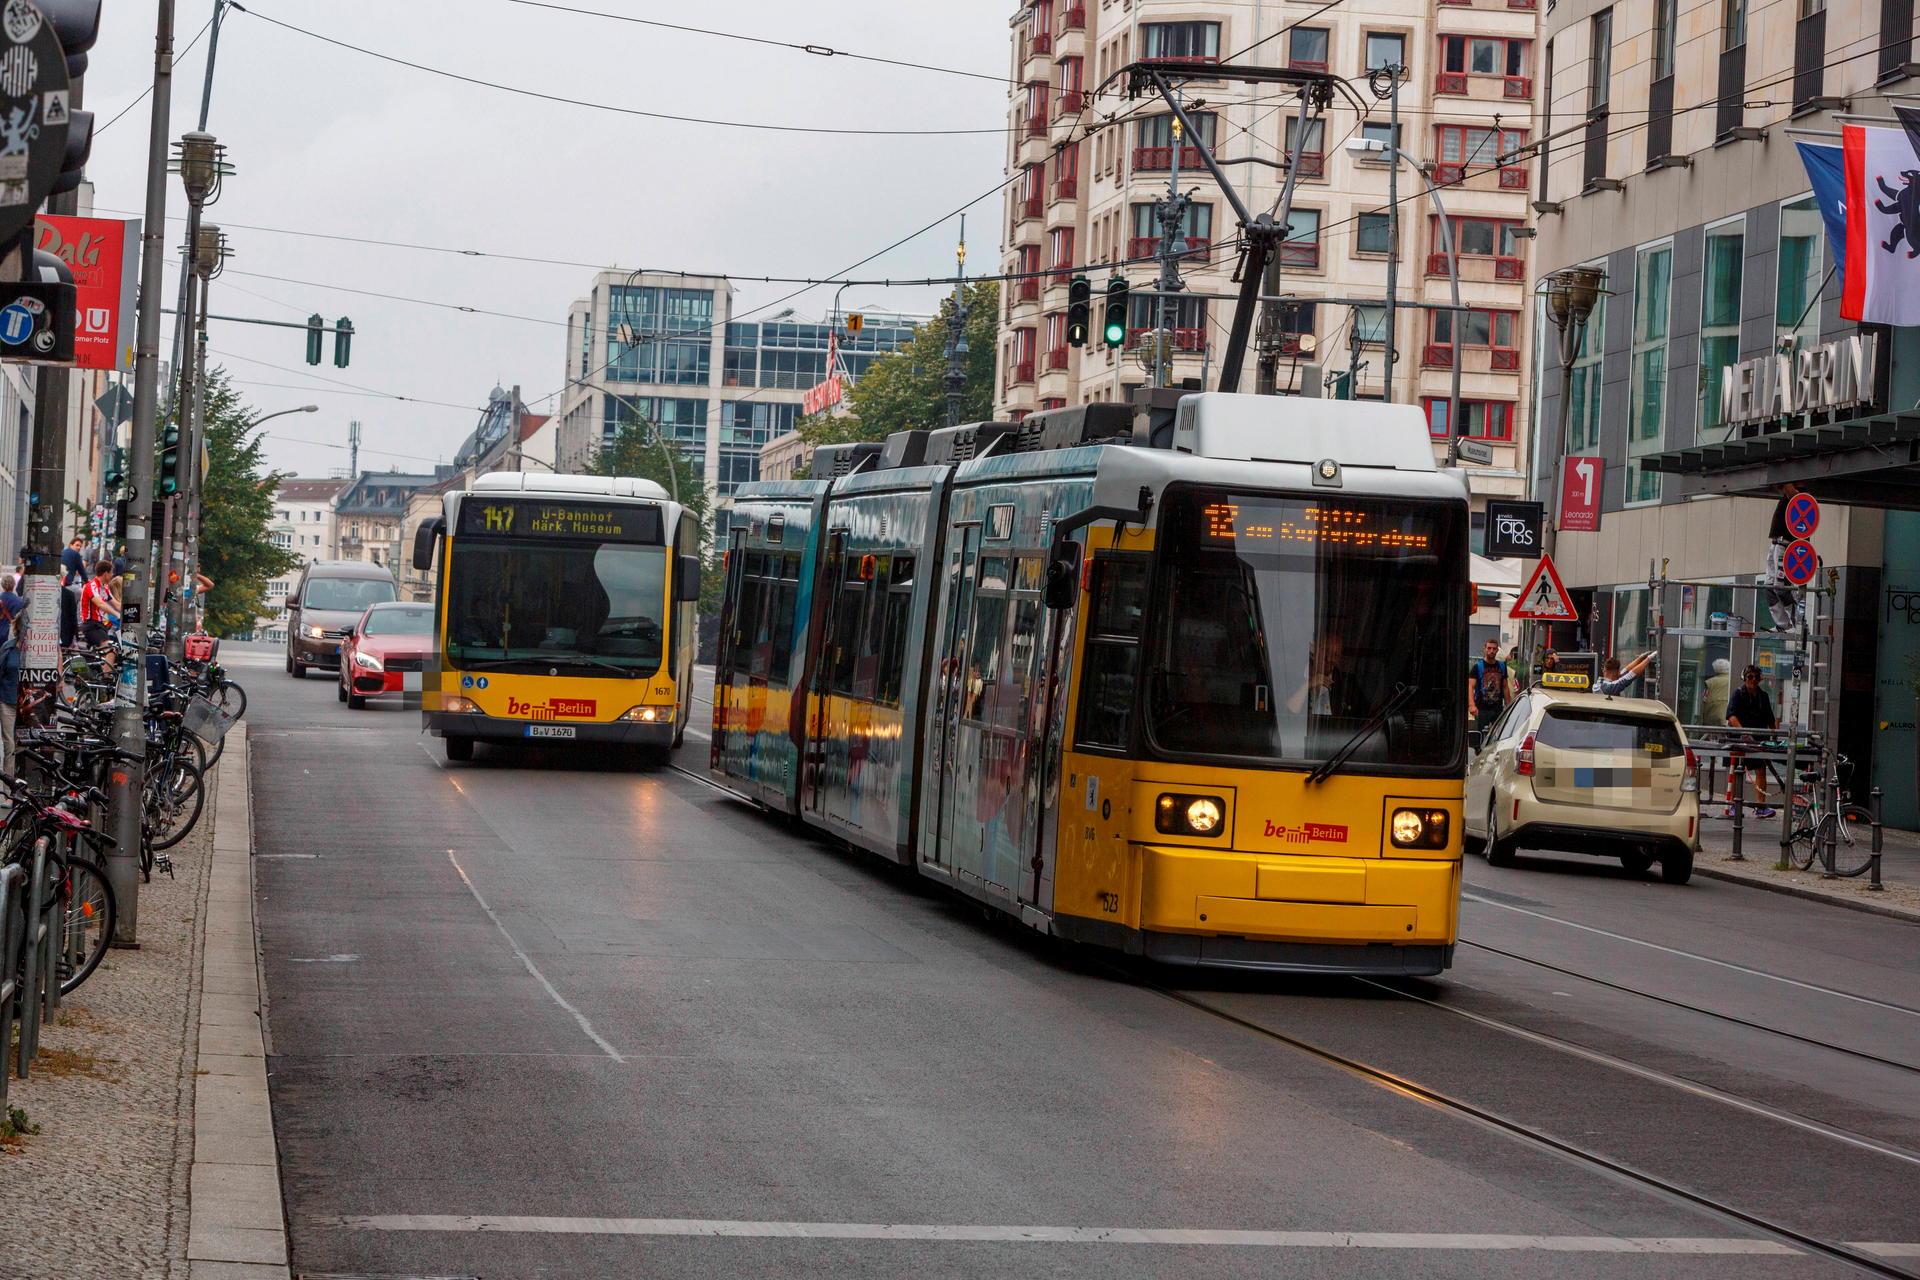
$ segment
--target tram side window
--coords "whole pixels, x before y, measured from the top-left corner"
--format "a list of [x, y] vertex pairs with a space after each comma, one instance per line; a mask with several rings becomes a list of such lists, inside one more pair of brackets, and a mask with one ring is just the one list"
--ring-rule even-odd
[[875, 685], [874, 702], [893, 708], [900, 705], [911, 610], [915, 560], [909, 556], [894, 556], [884, 596], [876, 613], [879, 617], [878, 666]]
[[1007, 695], [1004, 685], [1004, 653], [1009, 601], [1006, 592], [1009, 584], [1008, 561], [1003, 557], [985, 557], [980, 561], [964, 687], [963, 718], [977, 721], [996, 720]]
[[[787, 578], [783, 572], [783, 578], [764, 582], [770, 626], [768, 684], [785, 689], [788, 684], [794, 638], [798, 583]], [[770, 564], [770, 570], [782, 559], [797, 561], [797, 557], [770, 557], [776, 564]]]
[[764, 600], [764, 582], [752, 572], [752, 556], [747, 556], [743, 568], [733, 624], [733, 642], [730, 649], [730, 666], [735, 671], [746, 672], [751, 670]]
[[1123, 749], [1129, 746], [1131, 715], [1135, 700], [1141, 631], [1146, 601], [1148, 565], [1145, 560], [1104, 555], [1094, 561], [1093, 597], [1085, 649], [1076, 740], [1082, 746]]
[[860, 558], [848, 555], [843, 561], [839, 588], [829, 621], [827, 687], [830, 693], [856, 695], [855, 685], [869, 585], [859, 577]]

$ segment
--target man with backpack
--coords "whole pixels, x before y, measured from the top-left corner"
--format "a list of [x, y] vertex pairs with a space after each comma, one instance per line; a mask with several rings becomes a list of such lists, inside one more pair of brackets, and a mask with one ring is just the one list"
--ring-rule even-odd
[[1503, 713], [1507, 704], [1508, 672], [1506, 665], [1498, 658], [1499, 647], [1497, 639], [1489, 638], [1485, 643], [1483, 657], [1476, 660], [1470, 672], [1469, 703], [1475, 718], [1475, 727], [1484, 733]]

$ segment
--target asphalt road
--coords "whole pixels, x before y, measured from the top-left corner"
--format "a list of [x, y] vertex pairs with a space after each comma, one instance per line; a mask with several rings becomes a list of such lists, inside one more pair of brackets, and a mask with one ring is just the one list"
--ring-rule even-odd
[[[1471, 862], [1463, 944], [1447, 977], [1433, 982], [1182, 982], [1048, 943], [876, 863], [793, 830], [685, 773], [556, 751], [489, 755], [459, 767], [397, 706], [349, 712], [324, 680], [290, 681], [274, 653], [230, 645], [223, 655], [248, 687], [273, 1097], [298, 1274], [392, 1277], [874, 1276], [1751, 1277], [1845, 1275], [1854, 1269], [1528, 1135], [1626, 1165], [1698, 1197], [1828, 1241], [1878, 1243], [1886, 1263], [1919, 1272], [1920, 1089], [1920, 927], [1704, 879], [1682, 889], [1627, 877], [1612, 863], [1543, 857], [1506, 871]], [[691, 733], [678, 763], [704, 775], [705, 747]], [[1480, 1119], [1418, 1094], [1421, 1087], [1482, 1110]], [[1329, 1053], [1414, 1086], [1357, 1073]]]

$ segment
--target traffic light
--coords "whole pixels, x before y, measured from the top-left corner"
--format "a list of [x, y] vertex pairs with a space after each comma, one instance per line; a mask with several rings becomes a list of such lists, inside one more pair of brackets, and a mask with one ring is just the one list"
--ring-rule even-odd
[[343, 317], [338, 321], [335, 335], [334, 358], [334, 365], [339, 368], [348, 368], [350, 353], [350, 345], [353, 329], [350, 319]]
[[306, 362], [311, 365], [321, 364], [324, 339], [325, 319], [316, 313], [310, 316], [307, 325], [307, 339]]
[[106, 489], [110, 492], [117, 491], [126, 480], [126, 452], [124, 448], [115, 447], [110, 450], [103, 476]]
[[1067, 341], [1070, 346], [1083, 347], [1089, 338], [1091, 310], [1091, 282], [1085, 275], [1075, 275], [1070, 282], [1067, 315]]
[[163, 497], [174, 496], [180, 489], [180, 431], [178, 425], [170, 422], [164, 428], [161, 439], [161, 453], [157, 469], [157, 493]]
[[1129, 284], [1123, 277], [1113, 276], [1107, 286], [1104, 310], [1103, 337], [1108, 348], [1117, 348], [1123, 345], [1126, 337], [1129, 305]]
[[[73, 97], [77, 99], [79, 86], [87, 66], [87, 53], [98, 38], [103, 0], [40, 0], [39, 10], [54, 32], [63, 52]], [[84, 167], [89, 157], [95, 118], [93, 112], [75, 109], [69, 113], [67, 139], [60, 172], [48, 194], [56, 195], [76, 190], [84, 179]]]

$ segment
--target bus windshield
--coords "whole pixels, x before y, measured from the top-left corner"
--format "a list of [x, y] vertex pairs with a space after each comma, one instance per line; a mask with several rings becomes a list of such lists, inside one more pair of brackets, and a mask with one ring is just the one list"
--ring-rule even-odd
[[668, 552], [660, 546], [539, 540], [455, 538], [452, 543], [446, 579], [446, 656], [455, 667], [530, 668], [572, 667], [637, 676], [657, 672], [663, 657]]
[[1160, 523], [1161, 581], [1146, 693], [1149, 739], [1162, 753], [1318, 765], [1351, 744], [1348, 765], [1432, 773], [1456, 767], [1462, 750], [1467, 596], [1465, 508], [1437, 501], [1228, 491], [1179, 486], [1168, 492]]

